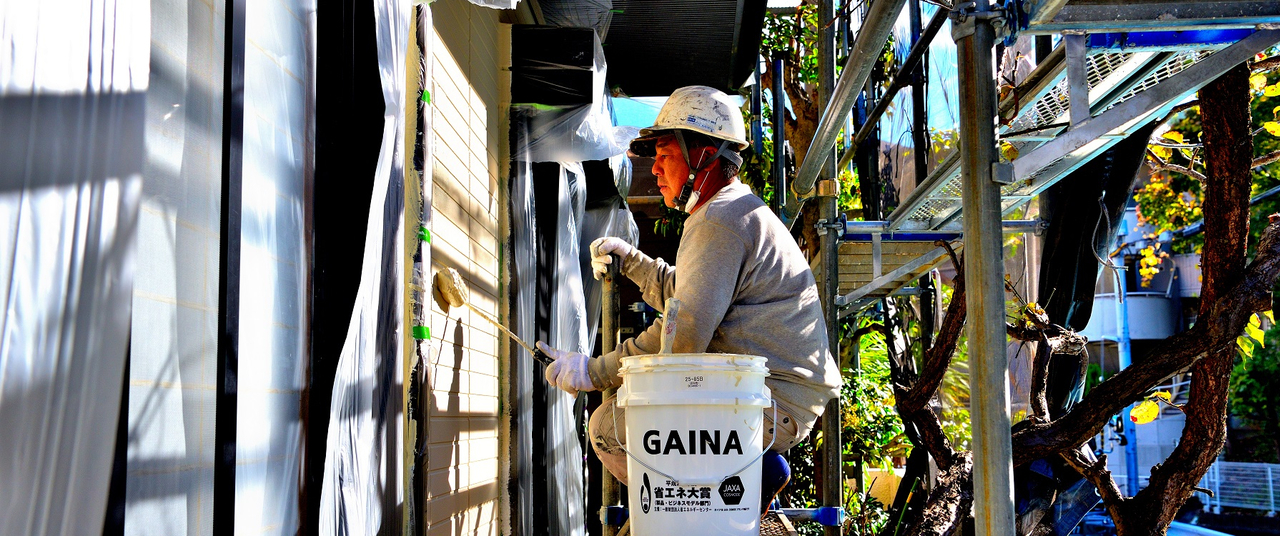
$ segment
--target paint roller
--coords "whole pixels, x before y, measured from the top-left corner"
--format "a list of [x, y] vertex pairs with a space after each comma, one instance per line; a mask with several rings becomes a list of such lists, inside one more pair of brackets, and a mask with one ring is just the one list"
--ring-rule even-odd
[[545, 365], [550, 365], [553, 361], [548, 355], [521, 339], [492, 317], [468, 303], [465, 285], [459, 273], [454, 268], [445, 268], [435, 273], [435, 286], [440, 295], [449, 306], [454, 307], [466, 306], [482, 318], [491, 323], [523, 348], [530, 352], [534, 359]]

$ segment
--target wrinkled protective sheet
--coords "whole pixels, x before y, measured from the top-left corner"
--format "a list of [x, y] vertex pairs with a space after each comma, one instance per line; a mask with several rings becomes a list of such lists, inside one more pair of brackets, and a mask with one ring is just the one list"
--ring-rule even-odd
[[530, 120], [526, 159], [535, 162], [552, 162], [569, 163], [593, 160], [604, 160], [627, 152], [631, 140], [638, 136], [639, 128], [613, 125], [605, 84], [607, 68], [602, 47], [597, 38], [594, 49], [594, 71], [592, 92], [595, 96], [591, 104], [576, 106], [523, 106]]
[[469, 0], [472, 4], [493, 9], [506, 10], [514, 9], [518, 3], [519, 0]]
[[91, 0], [72, 8], [45, 2], [0, 2], [0, 164], [0, 345], [0, 533], [4, 535], [101, 534], [109, 486], [128, 338], [143, 149], [144, 108], [149, 66], [149, 4], [144, 0]]
[[[620, 236], [635, 244], [639, 232], [623, 201], [630, 186], [631, 166], [624, 154], [627, 141], [636, 134], [634, 128], [612, 126], [607, 101], [602, 89], [594, 104], [579, 107], [515, 106], [512, 114], [511, 241], [512, 330], [529, 341], [544, 333], [550, 345], [565, 350], [591, 354], [599, 322], [601, 284], [591, 276], [589, 243], [602, 235]], [[515, 515], [511, 520], [514, 533], [585, 534], [586, 513], [584, 454], [579, 432], [585, 424], [581, 401], [545, 384], [542, 366], [535, 364], [522, 349], [513, 348], [513, 466]], [[586, 160], [609, 160], [607, 180], [588, 181], [582, 162]], [[595, 187], [612, 188], [618, 194], [595, 206], [587, 207], [589, 181]], [[547, 310], [548, 326], [537, 326], [538, 310]], [[541, 481], [533, 475], [540, 470], [555, 477]], [[555, 247], [553, 252], [538, 251], [539, 245]], [[548, 218], [546, 204], [554, 208], [554, 215]]]
[[594, 28], [601, 41], [606, 39], [608, 30], [612, 19], [613, 2], [609, 0], [541, 0], [539, 4], [545, 23], [550, 26], [567, 27], [579, 27]]
[[334, 385], [321, 499], [320, 534], [378, 534], [398, 531], [397, 509], [403, 502], [403, 433], [399, 410], [404, 379], [399, 358], [403, 348], [403, 250], [404, 184], [403, 153], [405, 69], [412, 3], [389, 0], [377, 0], [374, 8], [380, 72], [386, 108], [384, 129], [369, 212], [362, 273], [353, 315], [339, 360]]

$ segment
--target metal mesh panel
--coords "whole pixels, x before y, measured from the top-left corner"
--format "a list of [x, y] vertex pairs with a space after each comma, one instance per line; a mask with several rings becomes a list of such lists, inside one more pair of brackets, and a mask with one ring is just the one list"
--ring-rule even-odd
[[[1052, 124], [1069, 111], [1070, 102], [1069, 95], [1069, 82], [1064, 76], [1061, 81], [1042, 98], [1036, 101], [1030, 110], [1013, 121], [1009, 129], [1013, 131], [1025, 130]], [[1086, 56], [1086, 78], [1090, 88], [1097, 87], [1134, 55], [1130, 53], [1105, 53]]]
[[1197, 50], [1183, 52], [1172, 57], [1146, 78], [1115, 101], [1111, 107], [1127, 100], [1182, 71], [1212, 53], [1213, 51]]

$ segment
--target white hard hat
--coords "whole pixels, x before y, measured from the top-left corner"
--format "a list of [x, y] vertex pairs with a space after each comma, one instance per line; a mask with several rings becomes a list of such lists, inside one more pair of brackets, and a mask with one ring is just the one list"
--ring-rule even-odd
[[733, 151], [741, 151], [748, 146], [745, 127], [741, 113], [727, 94], [710, 87], [704, 86], [687, 86], [675, 90], [662, 107], [654, 125], [640, 130], [640, 136], [631, 142], [631, 151], [639, 156], [653, 156], [655, 152], [654, 146], [657, 139], [679, 130], [695, 132], [720, 140], [729, 141]]

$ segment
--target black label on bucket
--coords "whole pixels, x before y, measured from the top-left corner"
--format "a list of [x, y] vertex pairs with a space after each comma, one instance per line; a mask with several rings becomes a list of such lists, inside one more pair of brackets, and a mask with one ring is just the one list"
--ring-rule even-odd
[[649, 513], [651, 504], [651, 490], [649, 478], [646, 472], [643, 475], [643, 483], [640, 492], [641, 511], [646, 514]]
[[744, 486], [739, 476], [733, 476], [723, 481], [720, 486], [718, 492], [725, 505], [738, 505], [745, 494]]

